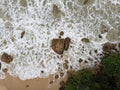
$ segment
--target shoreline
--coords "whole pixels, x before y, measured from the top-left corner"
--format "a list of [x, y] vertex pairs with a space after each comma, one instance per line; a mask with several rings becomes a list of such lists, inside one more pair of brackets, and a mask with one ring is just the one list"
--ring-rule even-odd
[[[0, 82], [0, 90], [59, 90], [60, 85], [60, 81], [66, 81], [67, 80], [67, 76], [60, 77], [59, 79], [54, 79], [54, 75], [51, 75], [47, 78], [38, 78], [27, 80], [22, 80], [17, 77], [13, 77], [6, 73], [6, 78], [5, 79], [1, 79]], [[54, 83], [51, 82], [52, 80], [53, 82]]]

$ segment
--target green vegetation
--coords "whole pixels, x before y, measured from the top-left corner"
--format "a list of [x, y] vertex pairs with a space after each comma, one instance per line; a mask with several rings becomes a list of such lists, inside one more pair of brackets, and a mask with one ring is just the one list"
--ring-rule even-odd
[[100, 69], [94, 72], [94, 70], [81, 70], [77, 72], [71, 72], [73, 73], [69, 75], [68, 82], [67, 80], [65, 87], [64, 85], [65, 89], [66, 90], [120, 90], [120, 54], [116, 53], [114, 53], [112, 54], [106, 58], [102, 60], [102, 67], [98, 68]]
[[103, 60], [102, 63], [104, 66], [106, 74], [110, 76], [115, 76], [119, 74], [120, 74], [120, 54], [112, 53], [114, 54], [112, 54], [108, 57]]
[[120, 90], [120, 54], [114, 53], [112, 54], [108, 57], [103, 60], [102, 64], [104, 65], [104, 69], [105, 73], [110, 79], [112, 83], [112, 84], [116, 85], [116, 87], [117, 89], [115, 90]]

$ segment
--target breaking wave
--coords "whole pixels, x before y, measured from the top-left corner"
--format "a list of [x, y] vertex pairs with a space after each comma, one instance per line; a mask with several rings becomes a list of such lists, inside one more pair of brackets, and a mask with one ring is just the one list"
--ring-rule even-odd
[[[16, 76], [23, 80], [30, 79], [38, 77], [46, 77], [51, 74], [59, 72], [66, 72], [71, 69], [77, 70], [89, 67], [93, 67], [95, 64], [100, 62], [100, 58], [102, 53], [102, 44], [108, 41], [115, 42], [120, 41], [120, 0], [0, 0], [0, 58], [4, 52], [5, 52], [13, 56], [14, 60], [10, 64], [6, 64], [5, 62], [0, 61], [2, 65], [1, 67], [0, 76], [1, 79], [5, 78], [5, 73], [1, 70], [7, 67], [9, 75]], [[51, 47], [51, 40], [54, 38], [58, 38], [61, 31], [65, 32], [62, 38], [68, 37], [71, 38], [71, 41], [69, 49], [63, 53], [62, 57], [54, 52]], [[87, 43], [80, 40], [83, 38], [87, 38], [91, 42]], [[21, 34], [24, 30], [25, 34], [21, 39]], [[57, 8], [52, 8], [55, 6]], [[82, 61], [80, 64], [80, 59]], [[67, 66], [67, 68], [64, 67]], [[66, 63], [67, 60], [67, 65]]]

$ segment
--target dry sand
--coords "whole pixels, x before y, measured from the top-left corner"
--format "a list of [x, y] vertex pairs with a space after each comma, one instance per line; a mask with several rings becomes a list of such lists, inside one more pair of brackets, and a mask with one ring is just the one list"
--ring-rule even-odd
[[[2, 80], [0, 80], [0, 90], [59, 90], [60, 84], [59, 85], [60, 81], [64, 80], [64, 82], [67, 78], [67, 76], [65, 76], [62, 78], [58, 79], [54, 79], [54, 75], [50, 75], [49, 78], [37, 78], [29, 80], [20, 80], [19, 78], [10, 76], [11, 75], [6, 74], [6, 78]], [[52, 84], [48, 84], [53, 80], [54, 80]]]

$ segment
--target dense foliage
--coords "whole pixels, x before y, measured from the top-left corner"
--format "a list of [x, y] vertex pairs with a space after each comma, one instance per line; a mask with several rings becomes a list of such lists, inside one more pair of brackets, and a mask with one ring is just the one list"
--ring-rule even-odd
[[98, 71], [95, 73], [93, 73], [93, 70], [83, 70], [70, 74], [67, 83], [66, 81], [65, 90], [120, 90], [120, 54], [116, 53], [114, 53], [104, 59], [102, 61], [102, 67], [100, 67]]

